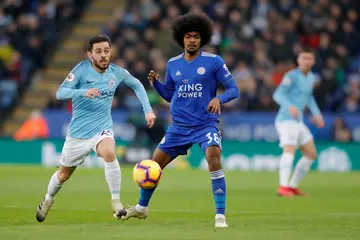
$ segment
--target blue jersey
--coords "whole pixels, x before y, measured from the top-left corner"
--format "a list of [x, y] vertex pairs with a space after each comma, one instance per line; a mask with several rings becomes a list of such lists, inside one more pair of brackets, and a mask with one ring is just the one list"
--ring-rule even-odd
[[[319, 115], [320, 111], [317, 105], [313, 96], [313, 89], [315, 82], [315, 78], [314, 73], [310, 72], [306, 75], [297, 68], [286, 73], [281, 83], [278, 87], [273, 96], [274, 100], [280, 105], [280, 108], [275, 121], [290, 120], [303, 121], [303, 114], [305, 107], [308, 107], [313, 115]], [[289, 112], [289, 107], [292, 105], [296, 107], [300, 113], [299, 119], [293, 119]]]
[[[111, 130], [113, 124], [111, 116], [111, 111], [112, 101], [117, 87], [121, 82], [132, 88], [136, 93], [142, 104], [144, 112], [152, 112], [146, 92], [142, 84], [126, 70], [121, 68], [116, 65], [111, 63], [108, 68], [104, 73], [99, 73], [93, 68], [90, 60], [86, 60], [78, 64], [70, 73], [64, 81], [57, 92], [57, 99], [61, 100], [72, 99], [73, 115], [68, 130], [68, 135], [74, 138], [88, 139], [92, 137], [103, 130]], [[85, 92], [91, 88], [97, 88], [100, 94], [101, 95], [93, 99], [85, 97]]]
[[171, 58], [168, 62], [166, 69], [166, 74], [165, 87], [168, 89], [175, 89], [171, 99], [170, 109], [173, 121], [173, 125], [186, 127], [201, 126], [205, 124], [218, 123], [218, 115], [213, 115], [207, 111], [209, 102], [216, 96], [218, 83], [225, 85], [230, 84], [231, 81], [235, 86], [235, 97], [238, 97], [237, 89], [232, 76], [222, 58], [213, 54], [201, 51], [199, 55], [192, 61], [186, 61], [184, 58], [184, 54]]

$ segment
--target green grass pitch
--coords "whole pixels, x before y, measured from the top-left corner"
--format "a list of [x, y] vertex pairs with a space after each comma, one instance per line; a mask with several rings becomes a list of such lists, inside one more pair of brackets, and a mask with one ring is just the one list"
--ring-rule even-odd
[[[110, 196], [102, 169], [78, 169], [72, 178], [66, 184], [57, 197], [54, 206], [45, 222], [37, 223], [35, 217], [35, 209], [45, 194], [49, 178], [55, 169], [47, 169], [35, 166], [0, 166], [0, 240], [37, 240], [41, 239], [52, 240], [74, 239], [78, 240], [101, 239], [139, 239], [143, 240], [158, 239], [252, 239], [256, 240], [265, 239], [285, 240], [310, 239], [318, 240], [341, 239], [360, 239], [360, 172], [341, 174], [311, 172], [304, 181], [302, 188], [312, 196], [290, 199], [280, 198], [275, 195], [277, 184], [277, 173], [261, 172], [226, 172], [227, 182], [227, 221], [229, 229], [214, 229], [214, 205], [211, 190], [210, 176], [207, 172], [196, 170], [180, 170], [168, 169], [164, 171], [162, 180], [150, 204], [150, 214], [146, 220], [133, 219], [126, 221], [120, 221], [113, 219], [110, 206]], [[122, 172], [122, 203], [127, 204], [135, 204], [138, 196], [138, 188], [132, 180], [130, 167], [123, 167]]]

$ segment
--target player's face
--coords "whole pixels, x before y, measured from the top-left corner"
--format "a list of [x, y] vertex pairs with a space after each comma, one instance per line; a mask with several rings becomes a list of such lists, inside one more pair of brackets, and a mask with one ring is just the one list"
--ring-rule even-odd
[[103, 71], [107, 69], [110, 63], [111, 53], [111, 48], [108, 42], [101, 42], [99, 43], [95, 43], [91, 52], [88, 52], [88, 56], [96, 67], [101, 70]]
[[188, 53], [193, 54], [195, 53], [200, 49], [201, 39], [200, 33], [193, 31], [194, 32], [189, 32], [184, 35], [184, 45], [185, 49]]
[[303, 71], [310, 71], [313, 66], [315, 63], [315, 57], [313, 53], [308, 53], [304, 52], [299, 54], [297, 61], [298, 61], [299, 68]]

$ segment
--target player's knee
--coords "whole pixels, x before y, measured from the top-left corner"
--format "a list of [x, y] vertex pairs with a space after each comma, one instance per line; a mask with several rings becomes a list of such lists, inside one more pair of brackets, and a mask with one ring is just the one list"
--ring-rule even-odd
[[317, 157], [317, 153], [316, 149], [312, 149], [314, 150], [307, 151], [302, 154], [308, 158], [308, 159], [315, 160]]
[[111, 149], [105, 149], [102, 155], [104, 156], [102, 156], [104, 160], [104, 161], [109, 162], [111, 162], [115, 160], [116, 158], [115, 152]]
[[62, 183], [66, 182], [71, 176], [71, 173], [65, 172], [59, 172], [58, 176], [58, 180]]
[[212, 152], [207, 154], [206, 158], [208, 162], [209, 168], [209, 170], [214, 171], [221, 169], [221, 161], [220, 154], [216, 152]]

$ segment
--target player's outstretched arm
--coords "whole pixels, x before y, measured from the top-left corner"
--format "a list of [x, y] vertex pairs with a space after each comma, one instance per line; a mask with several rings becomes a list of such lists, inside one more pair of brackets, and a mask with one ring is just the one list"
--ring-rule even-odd
[[[156, 73], [152, 70], [151, 70], [148, 75], [148, 79], [151, 85], [152, 85], [162, 98], [168, 102], [171, 102], [171, 100], [175, 91], [175, 89], [171, 88], [171, 89], [167, 87], [167, 84], [164, 85], [158, 81], [159, 77], [159, 74]], [[168, 79], [167, 81], [169, 81]]]
[[152, 113], [153, 111], [151, 106], [145, 89], [141, 82], [130, 74], [127, 74], [125, 78], [123, 83], [129, 87], [133, 89], [141, 103], [143, 108], [144, 113]]

